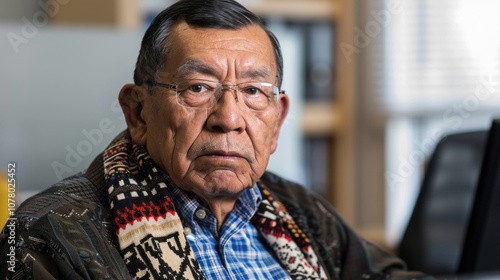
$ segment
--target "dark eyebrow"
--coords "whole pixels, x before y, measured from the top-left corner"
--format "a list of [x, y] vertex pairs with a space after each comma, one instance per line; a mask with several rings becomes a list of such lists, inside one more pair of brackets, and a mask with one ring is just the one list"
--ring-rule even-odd
[[175, 77], [181, 79], [186, 77], [193, 73], [197, 73], [204, 74], [216, 77], [218, 77], [219, 71], [215, 68], [210, 65], [200, 61], [196, 60], [188, 60], [182, 65], [178, 68]]

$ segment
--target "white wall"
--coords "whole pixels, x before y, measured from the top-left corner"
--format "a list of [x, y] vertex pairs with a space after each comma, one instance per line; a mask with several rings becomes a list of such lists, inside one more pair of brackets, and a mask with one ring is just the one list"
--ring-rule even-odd
[[[0, 85], [1, 89], [0, 116], [0, 169], [4, 169], [9, 161], [18, 162], [18, 190], [38, 189], [47, 187], [61, 178], [68, 176], [87, 167], [91, 161], [125, 126], [120, 109], [116, 102], [119, 91], [124, 84], [132, 81], [132, 74], [139, 48], [142, 32], [128, 33], [113, 29], [82, 29], [54, 27], [39, 28], [28, 32], [25, 26], [16, 24], [1, 24], [0, 29]], [[11, 43], [12, 33], [24, 37], [27, 41], [18, 45]], [[94, 134], [91, 140], [83, 133]]]

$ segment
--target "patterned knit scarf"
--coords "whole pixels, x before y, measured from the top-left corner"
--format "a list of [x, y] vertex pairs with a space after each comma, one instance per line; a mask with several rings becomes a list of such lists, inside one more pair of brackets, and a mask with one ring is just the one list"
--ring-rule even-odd
[[[165, 189], [176, 187], [167, 175], [153, 162], [145, 148], [132, 142], [129, 132], [125, 131], [121, 134], [109, 145], [104, 154], [104, 162], [105, 176], [109, 194], [109, 201], [119, 242], [120, 252], [132, 277], [136, 279], [206, 279], [204, 274], [185, 236], [180, 218], [175, 210], [174, 203], [166, 194]], [[251, 221], [274, 251], [276, 258], [293, 279], [323, 279], [327, 278], [307, 237], [295, 223], [282, 204], [274, 199], [263, 184], [258, 183], [263, 199]]]

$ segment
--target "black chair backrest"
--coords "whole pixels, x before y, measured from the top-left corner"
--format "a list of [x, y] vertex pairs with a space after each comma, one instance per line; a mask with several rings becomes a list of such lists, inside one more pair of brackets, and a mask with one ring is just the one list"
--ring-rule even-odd
[[399, 256], [407, 262], [409, 269], [422, 271], [434, 275], [447, 275], [456, 273], [459, 265], [468, 221], [472, 207], [475, 190], [479, 176], [488, 131], [452, 134], [445, 137], [439, 142], [429, 162], [415, 207], [406, 230], [399, 247]]
[[[489, 134], [480, 176], [475, 196], [473, 209], [471, 213], [463, 251], [459, 273], [483, 273], [500, 272], [500, 119], [493, 121]], [[500, 279], [500, 274], [497, 274], [495, 279]]]

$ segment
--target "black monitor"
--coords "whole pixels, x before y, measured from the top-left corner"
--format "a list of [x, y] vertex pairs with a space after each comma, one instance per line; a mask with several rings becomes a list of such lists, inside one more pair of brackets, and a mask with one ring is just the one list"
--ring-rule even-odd
[[469, 222], [460, 265], [458, 273], [463, 274], [490, 273], [496, 273], [500, 272], [500, 118], [493, 121], [489, 134], [485, 151], [479, 180], [477, 188], [472, 211]]

